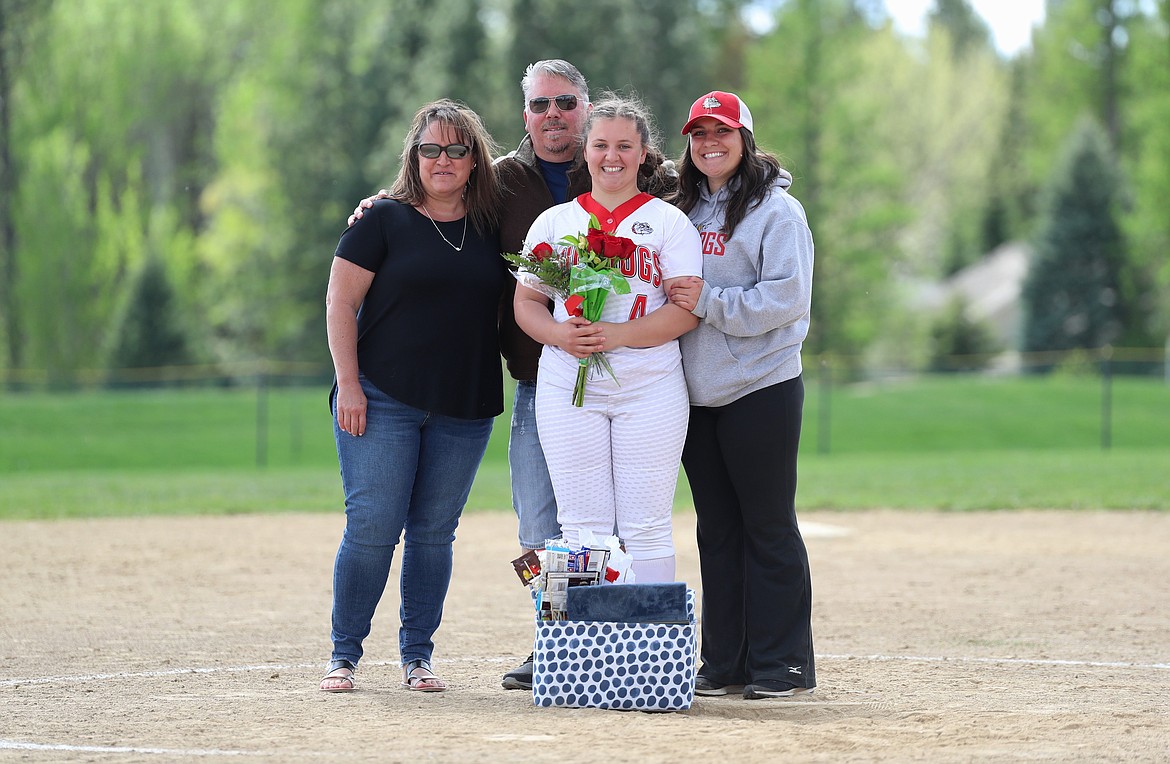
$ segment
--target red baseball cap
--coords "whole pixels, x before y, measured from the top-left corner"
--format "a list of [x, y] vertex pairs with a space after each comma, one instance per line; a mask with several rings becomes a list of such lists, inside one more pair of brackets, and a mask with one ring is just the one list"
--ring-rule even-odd
[[712, 117], [729, 126], [735, 128], [745, 127], [750, 131], [754, 130], [752, 116], [746, 104], [735, 94], [723, 91], [714, 91], [697, 99], [691, 107], [688, 120], [681, 131], [684, 135], [689, 133], [695, 121], [704, 117]]

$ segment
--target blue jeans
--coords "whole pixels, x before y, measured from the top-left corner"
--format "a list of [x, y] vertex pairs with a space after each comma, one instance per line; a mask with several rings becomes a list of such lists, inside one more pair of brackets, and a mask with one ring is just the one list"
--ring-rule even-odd
[[561, 535], [553, 489], [538, 434], [535, 410], [536, 381], [518, 381], [514, 400], [509, 443], [509, 461], [513, 504], [518, 520], [518, 536], [521, 547], [525, 549], [542, 549], [546, 540], [556, 538]]
[[335, 561], [332, 624], [333, 660], [343, 659], [357, 664], [363, 653], [362, 642], [369, 633], [375, 609], [386, 586], [395, 548], [405, 530], [400, 579], [401, 597], [399, 643], [401, 662], [432, 658], [432, 637], [439, 625], [452, 570], [452, 545], [456, 528], [490, 436], [493, 419], [465, 420], [416, 409], [393, 399], [362, 377], [361, 384], [367, 399], [367, 428], [360, 438], [339, 430], [334, 405], [334, 428], [346, 506], [346, 526]]

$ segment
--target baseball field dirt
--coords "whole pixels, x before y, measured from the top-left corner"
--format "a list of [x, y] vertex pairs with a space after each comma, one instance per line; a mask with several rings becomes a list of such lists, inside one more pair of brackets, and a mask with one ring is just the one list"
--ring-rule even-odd
[[[357, 692], [327, 695], [316, 688], [328, 655], [331, 568], [343, 522], [340, 513], [0, 523], [0, 761], [55, 762], [258, 761], [305, 762], [507, 761], [511, 762], [802, 761], [1167, 761], [1170, 745], [1170, 513], [1065, 511], [808, 513], [802, 516], [814, 577], [814, 627], [819, 685], [815, 694], [797, 699], [698, 698], [686, 712], [658, 713], [536, 708], [527, 692], [502, 690], [499, 678], [530, 652], [532, 632], [529, 598], [508, 562], [516, 556], [515, 517], [504, 511], [465, 515], [457, 535], [454, 579], [436, 644], [435, 669], [450, 685], [445, 693], [416, 693], [401, 689], [397, 650], [397, 561], [357, 675]], [[678, 578], [700, 589], [692, 514], [677, 515]]]

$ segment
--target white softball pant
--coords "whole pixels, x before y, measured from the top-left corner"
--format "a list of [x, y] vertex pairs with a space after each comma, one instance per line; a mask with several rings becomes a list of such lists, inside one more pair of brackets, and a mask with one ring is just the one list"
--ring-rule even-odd
[[571, 405], [572, 390], [538, 376], [536, 410], [538, 427], [558, 506], [558, 517], [566, 542], [579, 547], [580, 532], [587, 529], [600, 539], [613, 534], [615, 528], [634, 561], [673, 557], [671, 515], [689, 414], [689, 401], [681, 364], [655, 382], [632, 387], [628, 381], [614, 392], [591, 393], [587, 386], [583, 408]]

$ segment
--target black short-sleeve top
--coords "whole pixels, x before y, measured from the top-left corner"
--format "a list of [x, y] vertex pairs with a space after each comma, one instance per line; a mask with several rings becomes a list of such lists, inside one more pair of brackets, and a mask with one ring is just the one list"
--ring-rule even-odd
[[[409, 205], [393, 200], [377, 200], [361, 219], [343, 233], [334, 255], [375, 273], [358, 314], [358, 363], [360, 372], [385, 394], [412, 407], [464, 419], [492, 418], [503, 411], [502, 375], [497, 327], [499, 299], [508, 275], [495, 232], [483, 237], [468, 220], [462, 251], [453, 249], [463, 239], [464, 219], [435, 223]], [[435, 225], [451, 244], [444, 241]]]

